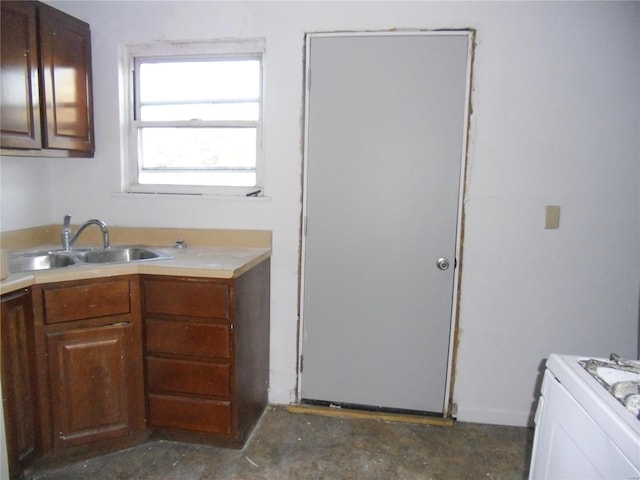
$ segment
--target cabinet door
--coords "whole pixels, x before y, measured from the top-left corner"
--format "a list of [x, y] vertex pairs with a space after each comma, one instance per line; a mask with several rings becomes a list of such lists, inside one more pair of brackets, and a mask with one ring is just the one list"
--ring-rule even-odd
[[34, 348], [33, 319], [30, 290], [23, 291], [3, 297], [1, 305], [1, 353], [3, 405], [4, 411], [10, 474], [12, 478], [17, 477], [24, 468], [40, 454], [40, 442], [38, 434], [37, 395]]
[[135, 357], [135, 337], [132, 325], [128, 323], [53, 332], [47, 334], [47, 348], [49, 360], [49, 377], [51, 393], [51, 406], [55, 448], [78, 445], [130, 434], [130, 404], [136, 403], [128, 392], [135, 392], [128, 366]]
[[44, 94], [44, 123], [46, 127], [44, 146], [48, 148], [72, 150], [94, 153], [94, 145], [90, 30], [87, 24], [45, 5], [41, 5], [39, 19], [41, 49], [40, 53]]
[[0, 66], [0, 123], [1, 127], [0, 144], [2, 148], [41, 149], [41, 134], [38, 75], [38, 53], [36, 29], [36, 8], [33, 2], [2, 1], [1, 6], [1, 14], [0, 45], [1, 49]]

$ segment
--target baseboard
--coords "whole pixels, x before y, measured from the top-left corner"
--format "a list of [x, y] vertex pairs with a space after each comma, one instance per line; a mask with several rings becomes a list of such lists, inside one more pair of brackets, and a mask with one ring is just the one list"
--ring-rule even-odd
[[534, 413], [530, 411], [514, 411], [495, 409], [472, 407], [468, 407], [458, 404], [456, 420], [464, 422], [523, 427], [528, 427], [533, 426], [533, 419]]

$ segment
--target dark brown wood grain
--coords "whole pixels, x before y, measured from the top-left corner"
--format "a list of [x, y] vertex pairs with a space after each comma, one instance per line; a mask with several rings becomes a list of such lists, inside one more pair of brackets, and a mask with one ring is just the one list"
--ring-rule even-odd
[[43, 124], [46, 125], [44, 147], [52, 149], [72, 150], [93, 153], [95, 149], [93, 121], [91, 51], [91, 38], [89, 25], [66, 14], [46, 5], [39, 5], [40, 52], [43, 99]]
[[234, 314], [235, 320], [236, 365], [237, 429], [236, 434], [240, 442], [245, 442], [265, 409], [268, 399], [270, 343], [270, 262], [268, 259], [234, 281], [234, 289], [236, 297]]
[[270, 263], [269, 258], [235, 279], [222, 279], [145, 275], [128, 275], [33, 285], [30, 289], [2, 296], [2, 380], [11, 472], [17, 478], [28, 464], [55, 465], [87, 456], [127, 447], [143, 441], [153, 432], [160, 437], [238, 447], [242, 447], [267, 405], [269, 379]]
[[173, 393], [180, 395], [187, 392], [191, 395], [201, 395], [229, 399], [230, 373], [230, 365], [225, 362], [206, 362], [189, 359], [181, 359], [147, 356], [148, 378], [147, 382], [149, 390], [158, 392]]
[[152, 280], [146, 279], [144, 283], [144, 310], [146, 315], [157, 314], [188, 317], [229, 319], [229, 287], [227, 283], [218, 280], [187, 278], [182, 277], [180, 281], [173, 280], [172, 277], [160, 277]]
[[49, 324], [73, 321], [92, 318], [96, 318], [130, 313], [131, 309], [130, 299], [129, 280], [125, 279], [116, 279], [114, 280], [105, 280], [98, 282], [84, 282], [77, 284], [63, 284], [59, 287], [52, 286], [44, 290], [45, 323]]
[[150, 427], [160, 429], [162, 436], [186, 440], [188, 431], [195, 434], [194, 440], [203, 441], [203, 434], [211, 434], [208, 441], [242, 446], [267, 404], [269, 371], [269, 319], [270, 261], [266, 260], [236, 279], [227, 280], [143, 275], [142, 280], [145, 331], [146, 387]]
[[101, 443], [113, 449], [120, 440], [123, 446], [129, 442], [128, 437], [138, 437], [146, 430], [142, 344], [142, 334], [139, 280], [137, 274], [119, 277], [92, 279], [37, 285], [32, 288], [33, 295], [39, 395], [42, 400], [41, 417], [42, 422], [41, 435], [44, 454], [64, 454], [65, 450], [90, 446], [93, 451], [98, 451]]
[[160, 319], [151, 317], [145, 318], [146, 336], [146, 349], [148, 353], [185, 355], [203, 358], [208, 357], [226, 359], [230, 358], [230, 342], [228, 321], [220, 324], [210, 322], [205, 324], [201, 320], [193, 321], [184, 318], [176, 319]]
[[89, 25], [43, 3], [27, 1], [1, 1], [1, 41], [2, 51], [0, 72], [2, 84], [0, 146], [5, 154], [37, 156], [93, 156], [95, 150], [92, 85], [91, 36]]
[[3, 407], [9, 464], [9, 471], [11, 478], [18, 478], [24, 469], [41, 454], [35, 359], [31, 294], [28, 288], [2, 297], [0, 318]]
[[156, 427], [164, 427], [197, 432], [224, 435], [232, 434], [231, 413], [231, 407], [230, 402], [204, 398], [154, 394], [149, 393], [149, 407], [152, 424]]
[[41, 133], [38, 70], [39, 49], [37, 41], [36, 6], [33, 2], [4, 1], [0, 3], [1, 12], [0, 45], [1, 49], [0, 62], [0, 81], [3, 86], [0, 101], [0, 143], [2, 148], [38, 149], [42, 147]]
[[50, 332], [47, 336], [47, 348], [49, 361], [52, 421], [54, 448], [63, 448], [127, 435], [129, 430], [129, 397], [127, 387], [127, 363], [133, 356], [133, 326], [129, 324], [84, 328]]

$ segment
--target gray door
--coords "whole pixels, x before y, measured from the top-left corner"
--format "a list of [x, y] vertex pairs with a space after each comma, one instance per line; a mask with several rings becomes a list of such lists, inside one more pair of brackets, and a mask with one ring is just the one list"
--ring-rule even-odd
[[[450, 340], [458, 214], [460, 176], [465, 128], [469, 36], [465, 33], [434, 35], [427, 34], [308, 36], [308, 64], [309, 72], [304, 208], [306, 233], [303, 244], [302, 341], [301, 395], [303, 400], [390, 409], [444, 413]], [[443, 270], [437, 267], [438, 258], [447, 258], [452, 266]]]

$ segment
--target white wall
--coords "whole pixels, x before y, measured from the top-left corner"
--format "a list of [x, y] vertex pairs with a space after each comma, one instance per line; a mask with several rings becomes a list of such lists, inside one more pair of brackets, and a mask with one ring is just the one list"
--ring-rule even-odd
[[52, 200], [53, 196], [51, 176], [51, 161], [47, 159], [25, 158], [3, 158], [0, 162], [0, 231], [12, 230], [47, 224], [51, 223], [52, 213]]
[[[53, 5], [92, 24], [97, 153], [94, 159], [37, 160], [38, 165], [56, 165], [43, 173], [13, 159], [2, 159], [2, 231], [61, 220], [63, 213], [70, 212], [77, 221], [98, 216], [114, 226], [176, 226], [203, 228], [252, 228], [273, 230], [272, 289], [271, 402], [286, 403], [295, 400], [298, 266], [301, 194], [304, 32], [401, 28], [476, 28], [477, 46], [474, 65], [464, 257], [462, 264], [459, 356], [454, 396], [461, 420], [525, 425], [535, 399], [540, 363], [552, 352], [607, 356], [612, 350], [629, 357], [637, 356], [640, 276], [640, 3], [498, 2], [152, 2], [50, 1]], [[130, 197], [118, 194], [120, 169], [118, 91], [118, 51], [119, 45], [173, 39], [256, 38], [266, 38], [265, 141], [267, 198], [234, 200], [159, 196]], [[544, 230], [545, 204], [559, 204], [562, 210], [559, 230]], [[31, 187], [31, 176], [50, 181], [50, 189]], [[45, 206], [41, 212], [29, 206], [41, 202]], [[25, 190], [4, 187], [23, 183]]]

